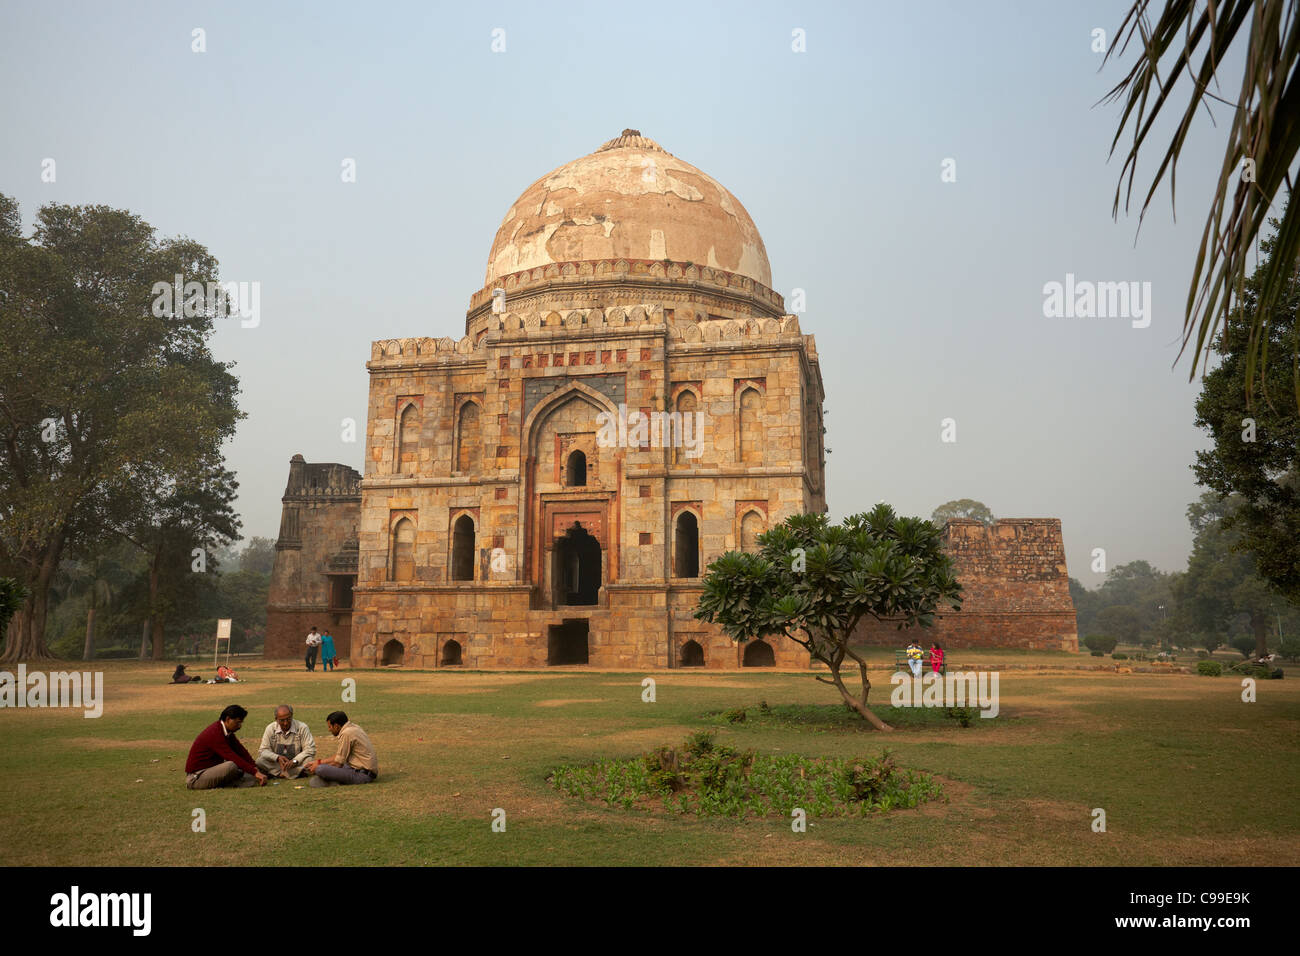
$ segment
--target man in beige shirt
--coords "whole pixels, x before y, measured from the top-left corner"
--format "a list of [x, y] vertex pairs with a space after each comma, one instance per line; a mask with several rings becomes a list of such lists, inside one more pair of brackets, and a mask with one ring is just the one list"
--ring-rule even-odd
[[336, 754], [327, 760], [318, 759], [307, 766], [314, 775], [311, 782], [311, 786], [326, 786], [334, 784], [358, 784], [374, 782], [378, 772], [377, 757], [369, 738], [361, 727], [350, 721], [344, 712], [336, 711], [326, 717], [327, 726], [331, 734], [339, 740]]

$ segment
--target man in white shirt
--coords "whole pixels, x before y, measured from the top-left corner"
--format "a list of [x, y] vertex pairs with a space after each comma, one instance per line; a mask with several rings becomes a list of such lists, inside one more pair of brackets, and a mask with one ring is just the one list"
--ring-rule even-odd
[[293, 708], [285, 703], [276, 708], [274, 721], [265, 728], [255, 765], [269, 777], [296, 778], [303, 774], [308, 763], [316, 756], [315, 740], [306, 724], [293, 719]]
[[305, 658], [306, 668], [309, 672], [314, 670], [319, 649], [323, 639], [314, 624], [306, 637], [306, 654]]

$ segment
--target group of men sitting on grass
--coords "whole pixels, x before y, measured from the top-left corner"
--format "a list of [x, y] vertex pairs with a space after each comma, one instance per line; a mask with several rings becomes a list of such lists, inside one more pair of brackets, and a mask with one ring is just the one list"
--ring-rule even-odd
[[223, 710], [218, 720], [204, 729], [192, 744], [185, 767], [188, 789], [264, 786], [270, 778], [292, 779], [307, 776], [311, 786], [371, 783], [377, 778], [378, 768], [376, 753], [366, 733], [342, 711], [334, 711], [326, 717], [328, 730], [338, 739], [337, 753], [329, 759], [316, 759], [315, 740], [306, 724], [293, 718], [293, 707], [283, 703], [276, 708], [273, 721], [263, 733], [258, 756], [255, 761], [235, 735], [248, 715], [245, 708], [232, 704]]

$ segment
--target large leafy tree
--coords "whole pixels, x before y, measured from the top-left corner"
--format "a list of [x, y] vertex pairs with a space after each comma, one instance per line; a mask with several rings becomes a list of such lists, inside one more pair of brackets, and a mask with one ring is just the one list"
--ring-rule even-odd
[[[1272, 348], [1254, 381], [1248, 381], [1251, 341], [1247, 329], [1261, 305], [1261, 275], [1279, 254], [1276, 240], [1264, 242], [1266, 261], [1246, 284], [1241, 307], [1247, 318], [1227, 326], [1215, 342], [1222, 361], [1206, 375], [1196, 406], [1196, 424], [1207, 431], [1213, 440], [1212, 448], [1197, 452], [1194, 468], [1198, 483], [1224, 497], [1235, 496], [1238, 500], [1222, 520], [1238, 533], [1240, 546], [1253, 556], [1257, 573], [1291, 601], [1300, 605], [1300, 411], [1291, 402], [1268, 400], [1284, 393], [1293, 373], [1293, 360], [1286, 347], [1300, 329], [1295, 317], [1300, 306], [1300, 282], [1293, 271], [1267, 322], [1265, 330]], [[1254, 396], [1253, 409], [1242, 396]]]
[[[1276, 253], [1257, 275], [1257, 309], [1233, 314], [1234, 304], [1240, 300], [1253, 244], [1292, 186], [1290, 177], [1300, 146], [1300, 79], [1295, 68], [1300, 57], [1300, 14], [1295, 0], [1216, 0], [1203, 5], [1193, 0], [1166, 0], [1152, 18], [1152, 0], [1135, 0], [1116, 34], [1118, 42], [1107, 53], [1122, 56], [1133, 42], [1138, 56], [1128, 74], [1108, 93], [1108, 99], [1123, 102], [1122, 115], [1111, 147], [1112, 155], [1128, 127], [1132, 136], [1115, 194], [1114, 211], [1130, 205], [1139, 156], [1159, 118], [1176, 111], [1179, 118], [1142, 201], [1144, 215], [1161, 181], [1168, 174], [1173, 198], [1177, 164], [1198, 111], [1224, 115], [1227, 141], [1191, 281], [1184, 320], [1183, 350], [1194, 341], [1190, 378], [1216, 338], [1218, 326], [1238, 324], [1243, 340], [1245, 395], [1253, 403], [1257, 374], [1265, 365], [1271, 341], [1269, 318], [1285, 295], [1300, 248], [1300, 211], [1289, 205], [1277, 229]], [[1292, 338], [1289, 386], [1292, 404], [1300, 409], [1300, 339]], [[1220, 94], [1219, 74], [1224, 63], [1244, 63], [1239, 89]]]
[[971, 499], [957, 499], [941, 505], [932, 512], [931, 521], [937, 526], [942, 527], [946, 522], [955, 518], [964, 518], [978, 520], [986, 524], [991, 524], [994, 520], [994, 516], [990, 509], [982, 502]]
[[1188, 507], [1188, 517], [1195, 534], [1187, 571], [1177, 584], [1179, 624], [1191, 632], [1212, 635], [1217, 639], [1225, 638], [1239, 619], [1245, 621], [1253, 638], [1256, 657], [1266, 656], [1269, 625], [1279, 601], [1278, 593], [1257, 575], [1251, 556], [1240, 548], [1242, 536], [1226, 521], [1242, 503], [1238, 498], [1219, 499], [1212, 491]]
[[241, 416], [236, 406], [237, 382], [225, 364], [215, 361], [206, 346], [215, 315], [208, 309], [155, 313], [155, 284], [179, 275], [204, 284], [217, 278], [217, 261], [200, 245], [188, 239], [158, 239], [152, 227], [131, 213], [102, 206], [45, 205], [39, 212], [31, 239], [23, 238], [16, 203], [0, 195], [0, 447], [0, 570], [19, 579], [29, 594], [8, 629], [4, 661], [49, 657], [44, 635], [50, 584], [66, 552], [92, 554], [104, 535], [138, 517], [135, 507], [155, 489], [165, 495], [169, 489], [151, 484], [157, 477], [191, 474], [196, 463], [212, 459]]
[[[729, 552], [711, 563], [706, 572], [696, 618], [719, 625], [736, 642], [782, 634], [808, 649], [812, 659], [826, 664], [832, 677], [816, 679], [835, 686], [846, 704], [879, 730], [893, 729], [868, 708], [869, 681], [865, 662], [849, 645], [857, 622], [867, 617], [905, 627], [930, 625], [941, 604], [960, 610], [961, 588], [953, 574], [951, 559], [942, 550], [942, 533], [925, 519], [897, 516], [891, 507], [881, 503], [869, 513], [850, 516], [835, 526], [822, 514], [795, 515], [760, 536], [758, 553]], [[840, 672], [846, 658], [858, 664], [860, 694], [849, 691]]]

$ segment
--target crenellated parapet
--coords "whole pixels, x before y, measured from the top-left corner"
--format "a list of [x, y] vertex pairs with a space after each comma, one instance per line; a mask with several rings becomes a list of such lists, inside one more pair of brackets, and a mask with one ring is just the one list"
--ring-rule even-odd
[[710, 344], [770, 344], [799, 342], [805, 345], [811, 358], [816, 358], [815, 337], [802, 334], [797, 315], [761, 318], [716, 318], [688, 309], [668, 309], [661, 303], [627, 307], [555, 310], [544, 312], [510, 312], [501, 316], [489, 314], [477, 322], [473, 334], [460, 339], [417, 337], [373, 341], [370, 368], [409, 365], [413, 363], [466, 364], [484, 361], [485, 346], [545, 336], [582, 334], [587, 332], [634, 333], [644, 330], [667, 334], [671, 345]]

